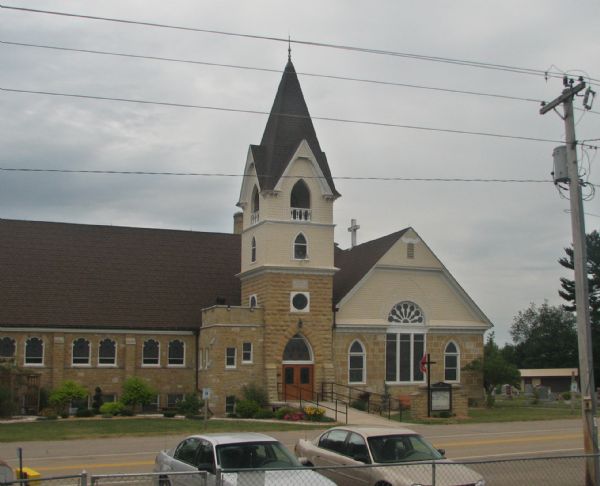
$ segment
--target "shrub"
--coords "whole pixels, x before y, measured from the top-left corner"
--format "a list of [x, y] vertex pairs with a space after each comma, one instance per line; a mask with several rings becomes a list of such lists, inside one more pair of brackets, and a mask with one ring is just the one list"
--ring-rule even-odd
[[254, 418], [261, 419], [269, 419], [274, 418], [275, 415], [273, 411], [269, 409], [259, 409], [254, 416]]
[[70, 418], [69, 417], [69, 413], [67, 412], [62, 412], [61, 414], [60, 412], [60, 417], [64, 419]]
[[15, 404], [12, 398], [12, 395], [9, 388], [2, 386], [0, 389], [0, 417], [11, 417], [14, 413], [16, 409]]
[[120, 413], [121, 416], [134, 416], [135, 414], [134, 410], [130, 407], [123, 407], [122, 411]]
[[280, 407], [282, 408], [278, 408], [275, 412], [275, 418], [279, 420], [285, 419], [284, 418], [284, 416], [293, 413], [298, 412], [298, 410], [294, 408], [288, 407]]
[[125, 380], [123, 384], [123, 393], [121, 399], [122, 403], [131, 407], [135, 412], [135, 408], [139, 405], [148, 405], [156, 396], [156, 391], [151, 388], [145, 381], [137, 377], [132, 377]]
[[311, 406], [308, 406], [304, 408], [304, 414], [307, 419], [311, 421], [314, 421], [321, 422], [325, 414], [325, 409], [320, 408]]
[[57, 419], [58, 417], [55, 410], [51, 408], [45, 408], [40, 411], [40, 416], [45, 419]]
[[199, 399], [198, 394], [187, 394], [184, 399], [177, 402], [177, 412], [182, 415], [188, 416], [189, 415], [197, 415], [204, 404], [203, 400]]
[[167, 418], [174, 418], [176, 414], [176, 412], [174, 411], [164, 411], [163, 414], [164, 417]]
[[92, 417], [94, 414], [93, 410], [86, 408], [81, 408], [77, 409], [75, 416], [78, 417]]
[[92, 408], [96, 414], [97, 413], [98, 413], [100, 408], [103, 404], [104, 403], [102, 397], [102, 391], [100, 387], [96, 387], [95, 392], [92, 399]]
[[442, 418], [450, 418], [452, 415], [450, 411], [442, 411], [439, 413], [439, 417]]
[[367, 404], [365, 401], [359, 400], [353, 400], [350, 405], [351, 407], [359, 410], [364, 411], [367, 409]]
[[253, 418], [260, 409], [260, 404], [253, 400], [241, 400], [236, 403], [236, 413], [242, 418]]
[[66, 408], [70, 402], [83, 400], [87, 395], [87, 390], [82, 386], [71, 380], [67, 380], [62, 383], [60, 387], [59, 387], [50, 394], [49, 401], [51, 405], [55, 407], [62, 417], [66, 413], [68, 418], [68, 414]]
[[257, 402], [261, 408], [267, 407], [269, 403], [268, 394], [264, 388], [254, 383], [253, 383], [243, 386], [242, 392], [245, 400], [248, 400]]
[[305, 417], [303, 412], [301, 411], [297, 411], [284, 415], [283, 420], [292, 421], [297, 421], [304, 420]]
[[107, 415], [112, 416], [120, 414], [125, 408], [122, 402], [110, 402], [109, 403], [105, 403], [101, 406], [99, 410], [102, 415], [105, 416]]
[[571, 393], [570, 391], [566, 391], [561, 394], [561, 397], [565, 400], [571, 400]]

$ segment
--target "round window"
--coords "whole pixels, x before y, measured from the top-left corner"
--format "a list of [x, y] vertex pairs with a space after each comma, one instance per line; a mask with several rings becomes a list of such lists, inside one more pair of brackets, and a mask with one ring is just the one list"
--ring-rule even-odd
[[306, 295], [302, 293], [298, 293], [293, 296], [292, 300], [292, 304], [295, 309], [299, 310], [303, 310], [307, 307], [308, 303], [308, 299]]

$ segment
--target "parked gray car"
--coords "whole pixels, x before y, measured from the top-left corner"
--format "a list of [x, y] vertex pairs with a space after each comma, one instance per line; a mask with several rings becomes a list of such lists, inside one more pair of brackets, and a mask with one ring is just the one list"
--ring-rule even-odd
[[[335, 486], [330, 480], [303, 466], [289, 450], [275, 439], [267, 435], [255, 433], [223, 433], [215, 434], [193, 435], [185, 439], [172, 449], [162, 451], [156, 456], [154, 472], [162, 473], [155, 478], [159, 486], [196, 485], [215, 486], [218, 469], [223, 479], [222, 484], [229, 486], [255, 483], [263, 485], [318, 486]], [[205, 474], [178, 475], [168, 473], [198, 473], [199, 470]]]
[[[485, 482], [480, 474], [464, 466], [452, 462], [444, 458], [442, 450], [436, 449], [417, 433], [407, 428], [346, 426], [332, 428], [312, 440], [300, 440], [295, 447], [295, 453], [303, 464], [311, 466], [334, 481], [337, 485], [394, 486], [411, 486], [436, 484], [436, 486], [485, 486]], [[431, 480], [435, 474], [435, 481]]]

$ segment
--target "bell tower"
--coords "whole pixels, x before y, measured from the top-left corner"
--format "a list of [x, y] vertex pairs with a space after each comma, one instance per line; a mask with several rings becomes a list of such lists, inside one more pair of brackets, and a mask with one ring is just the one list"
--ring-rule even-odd
[[259, 306], [264, 309], [264, 354], [266, 385], [271, 399], [291, 398], [302, 389], [306, 399], [310, 390], [320, 389], [320, 383], [334, 379], [332, 352], [332, 291], [334, 268], [334, 240], [333, 203], [340, 195], [335, 188], [325, 154], [320, 147], [291, 58], [285, 67], [260, 145], [251, 145], [248, 152], [238, 206], [243, 210], [241, 245], [241, 271], [242, 305]]

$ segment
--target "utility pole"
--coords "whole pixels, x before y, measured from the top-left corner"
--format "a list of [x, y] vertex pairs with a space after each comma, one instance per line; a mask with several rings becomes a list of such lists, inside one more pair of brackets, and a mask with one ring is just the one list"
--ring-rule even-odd
[[573, 87], [573, 80], [569, 80], [565, 77], [563, 81], [565, 88], [560, 96], [540, 109], [542, 115], [562, 104], [564, 111], [563, 119], [565, 124], [566, 136], [566, 148], [570, 198], [571, 220], [574, 253], [573, 257], [575, 276], [575, 296], [578, 337], [578, 341], [584, 445], [584, 453], [592, 455], [586, 459], [586, 486], [600, 486], [600, 469], [598, 459], [598, 442], [596, 416], [597, 402], [594, 378], [588, 290], [587, 271], [586, 239], [582, 197], [577, 158], [575, 128], [573, 109], [573, 98], [586, 87], [581, 77], [579, 84]]

